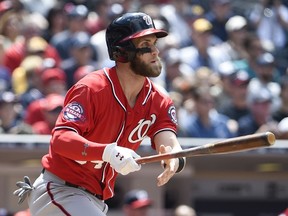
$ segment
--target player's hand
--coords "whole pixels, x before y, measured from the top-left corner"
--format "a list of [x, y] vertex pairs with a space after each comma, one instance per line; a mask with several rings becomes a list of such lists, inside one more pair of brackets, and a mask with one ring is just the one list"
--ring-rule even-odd
[[[176, 172], [178, 168], [179, 162], [179, 160], [177, 159], [169, 159], [162, 162], [166, 165], [165, 166], [164, 170], [157, 178], [157, 186], [161, 186], [167, 183], [170, 179]], [[161, 145], [159, 149], [159, 154], [162, 154], [167, 153], [172, 151], [172, 148], [169, 146], [167, 146]]]
[[128, 148], [117, 146], [117, 143], [113, 143], [106, 146], [103, 153], [102, 158], [103, 161], [110, 163], [110, 166], [114, 169], [119, 173], [123, 175], [127, 175], [128, 173], [138, 171], [141, 169], [141, 165], [137, 164], [135, 160], [135, 158], [139, 158], [140, 156], [134, 151]]

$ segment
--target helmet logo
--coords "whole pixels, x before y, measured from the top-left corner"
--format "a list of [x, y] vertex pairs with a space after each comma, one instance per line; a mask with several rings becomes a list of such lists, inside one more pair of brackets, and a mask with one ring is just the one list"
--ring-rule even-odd
[[152, 25], [152, 20], [150, 16], [143, 16], [143, 18], [145, 21], [147, 25]]

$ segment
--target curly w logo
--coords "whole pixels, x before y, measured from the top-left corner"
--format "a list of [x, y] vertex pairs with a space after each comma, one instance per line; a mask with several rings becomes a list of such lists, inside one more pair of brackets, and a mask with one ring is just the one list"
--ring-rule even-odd
[[148, 131], [152, 124], [153, 125], [155, 123], [156, 119], [156, 115], [154, 114], [151, 115], [151, 120], [148, 120], [142, 119], [139, 121], [137, 126], [133, 129], [128, 138], [128, 141], [131, 143], [136, 143], [143, 140], [146, 136]]

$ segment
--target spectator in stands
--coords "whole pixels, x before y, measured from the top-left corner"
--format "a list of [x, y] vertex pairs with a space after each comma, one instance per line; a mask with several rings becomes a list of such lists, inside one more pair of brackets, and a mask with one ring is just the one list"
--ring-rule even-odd
[[219, 86], [219, 91], [216, 96], [215, 107], [218, 110], [222, 110], [226, 108], [224, 107], [230, 106], [228, 105], [232, 103], [232, 91], [233, 85], [232, 87], [230, 77], [234, 72], [235, 74], [237, 70], [234, 65], [233, 62], [229, 61], [225, 61], [219, 65], [218, 70], [217, 70], [221, 84]]
[[54, 93], [62, 95], [65, 95], [67, 91], [67, 83], [66, 76], [65, 72], [61, 69], [56, 67], [57, 68], [48, 68], [43, 70], [41, 74], [41, 81], [43, 85], [43, 94], [46, 95]]
[[71, 57], [62, 62], [61, 68], [65, 71], [67, 79], [67, 88], [69, 88], [74, 84], [74, 75], [76, 70], [80, 67], [86, 65], [90, 65], [94, 67], [94, 68], [98, 68], [96, 63], [93, 59], [93, 52], [90, 41], [90, 36], [85, 32], [76, 32], [70, 39], [71, 45], [70, 49]]
[[166, 54], [163, 59], [164, 59], [165, 63], [165, 83], [164, 85], [167, 91], [171, 91], [175, 90], [173, 84], [173, 80], [174, 82], [176, 78], [186, 79], [189, 75], [190, 77], [193, 75], [194, 71], [190, 70], [190, 71], [185, 69], [181, 70], [181, 66], [183, 69], [184, 67], [181, 63], [179, 56], [179, 50], [175, 48], [170, 48], [166, 53]]
[[89, 8], [90, 10], [89, 14], [85, 23], [86, 28], [89, 34], [92, 35], [96, 34], [96, 33], [106, 29], [106, 28], [111, 21], [111, 14], [115, 13], [117, 10], [117, 14], [119, 10], [122, 14], [124, 10], [123, 5], [124, 1], [121, 2], [121, 4], [117, 3], [114, 3], [114, 5], [109, 4], [107, 0], [99, 0], [95, 2], [94, 2], [92, 8]]
[[6, 90], [11, 90], [11, 73], [7, 67], [3, 64], [3, 59], [5, 50], [4, 47], [4, 36], [3, 38], [0, 34], [0, 92], [2, 92]]
[[149, 198], [148, 193], [144, 190], [131, 190], [125, 194], [124, 200], [123, 211], [125, 216], [148, 216], [149, 208], [150, 208], [152, 204], [152, 200]]
[[25, 110], [24, 121], [26, 123], [32, 126], [34, 124], [38, 122], [44, 121], [45, 120], [42, 107], [42, 100], [44, 100], [44, 98], [40, 98], [38, 99], [33, 101], [29, 104]]
[[196, 211], [191, 207], [187, 205], [182, 204], [182, 205], [177, 206], [175, 210], [174, 211], [174, 216], [196, 216]]
[[267, 52], [259, 56], [256, 61], [257, 65], [256, 70], [256, 77], [252, 78], [251, 82], [249, 83], [248, 90], [248, 94], [249, 94], [253, 91], [256, 86], [263, 86], [267, 88], [271, 93], [272, 97], [271, 111], [273, 112], [279, 108], [280, 104], [280, 92], [281, 90], [279, 82], [279, 72], [276, 67], [275, 62], [274, 56], [270, 53]]
[[44, 134], [49, 135], [54, 127], [58, 116], [61, 111], [63, 107], [64, 101], [64, 97], [63, 95], [55, 94], [50, 94], [45, 97], [46, 98], [40, 99], [39, 100], [39, 110], [42, 114], [43, 120], [40, 120], [32, 124], [32, 126], [34, 133], [39, 134]]
[[21, 109], [21, 107], [17, 101], [17, 99], [14, 93], [5, 91], [7, 92], [0, 93], [0, 133], [11, 134], [33, 134], [33, 132], [32, 128], [28, 124], [24, 123], [20, 117]]
[[1, 34], [4, 38], [4, 49], [6, 50], [13, 44], [21, 41], [22, 39], [23, 41], [23, 37], [21, 34], [21, 18], [16, 12], [12, 11], [8, 11], [1, 16], [0, 23], [0, 36]]
[[47, 28], [43, 31], [42, 37], [49, 43], [50, 43], [51, 38], [58, 33], [59, 33], [65, 30], [67, 26], [67, 14], [65, 10], [64, 11], [64, 7], [63, 3], [58, 3], [48, 10], [46, 17], [48, 24]]
[[0, 4], [0, 16], [1, 16], [8, 11], [12, 9], [12, 5], [10, 1], [6, 0], [5, 1], [1, 1]]
[[265, 86], [259, 86], [255, 85], [253, 89], [248, 95], [247, 101], [248, 99], [249, 114], [246, 115], [239, 119], [238, 124], [239, 125], [238, 134], [239, 136], [269, 131], [274, 132], [277, 138], [278, 132], [278, 122], [272, 119], [272, 114], [271, 110], [272, 102], [273, 97], [270, 90]]
[[[193, 75], [194, 75], [193, 77], [194, 81], [194, 85], [195, 87], [199, 87], [204, 86], [213, 87], [213, 91], [215, 86], [215, 88], [219, 87], [220, 84], [221, 86], [220, 79], [219, 75], [209, 68], [207, 67], [201, 67], [197, 69]], [[216, 92], [215, 93], [216, 95]]]
[[280, 94], [280, 104], [279, 108], [274, 111], [273, 114], [273, 119], [279, 122], [286, 117], [288, 117], [288, 74], [281, 78], [280, 85], [281, 89]]
[[[38, 121], [44, 121], [45, 117], [43, 113], [43, 98], [44, 98], [49, 95], [53, 94], [60, 95], [64, 96], [65, 95], [67, 91], [66, 82], [66, 75], [62, 69], [58, 68], [47, 68], [42, 71], [41, 76], [41, 82], [43, 86], [42, 96], [32, 101], [27, 105], [26, 110], [24, 117], [24, 121], [29, 124], [32, 125]], [[57, 100], [57, 97], [53, 97], [56, 98]]]
[[267, 43], [263, 41], [254, 33], [249, 32], [243, 43], [247, 55], [245, 59], [239, 60], [237, 60], [233, 61], [233, 65], [234, 63], [236, 69], [242, 69], [248, 72], [250, 77], [252, 78], [256, 77], [256, 71], [258, 67], [257, 59], [263, 54], [266, 52], [272, 52], [274, 48], [272, 44], [271, 43]]
[[19, 99], [24, 109], [34, 100], [42, 97], [43, 93], [43, 86], [41, 81], [41, 77], [40, 70], [42, 66], [43, 62], [43, 58], [37, 55], [32, 55], [25, 57], [20, 66], [15, 69], [12, 74], [12, 85], [14, 93], [16, 93], [19, 97]]
[[105, 45], [106, 41], [105, 35], [106, 33], [106, 29], [98, 32], [91, 36], [91, 44], [95, 53], [97, 56], [97, 63], [99, 66], [99, 68], [108, 67], [114, 65], [114, 61], [110, 60], [107, 48]]
[[97, 21], [93, 20], [88, 20], [88, 25], [90, 25], [89, 22], [93, 22], [92, 26], [88, 26], [88, 30], [91, 34], [91, 32], [95, 32], [95, 33], [91, 35], [91, 37], [90, 41], [93, 48], [93, 53], [94, 51], [95, 58], [94, 58], [99, 66], [99, 68], [108, 67], [114, 65], [114, 61], [110, 60], [106, 45], [106, 38], [105, 36], [106, 32], [106, 28], [111, 21], [120, 16], [124, 13], [124, 8], [122, 4], [117, 3], [110, 5], [109, 3], [107, 6], [107, 1], [105, 0], [100, 0], [95, 7], [99, 4], [101, 5], [93, 12], [93, 11], [89, 14], [97, 13], [95, 14]]
[[281, 79], [280, 75], [281, 76], [279, 71], [277, 67], [277, 63], [273, 54], [272, 54], [268, 52], [262, 54], [256, 59], [257, 67], [258, 65], [256, 72], [257, 77], [264, 83], [275, 82], [279, 83]]
[[231, 103], [223, 107], [222, 106], [222, 110], [217, 110], [221, 113], [227, 116], [231, 119], [238, 121], [240, 118], [249, 113], [249, 107], [248, 109], [247, 99], [248, 85], [250, 81], [249, 73], [243, 70], [240, 70], [232, 74], [228, 77], [231, 86], [230, 93], [231, 99]]
[[181, 49], [180, 54], [181, 62], [191, 67], [191, 69], [195, 71], [200, 67], [207, 67], [213, 70], [213, 71], [217, 71], [218, 66], [223, 60], [223, 53], [218, 49], [211, 45], [211, 40], [212, 36], [211, 31], [213, 26], [209, 21], [203, 18], [199, 18], [194, 21], [191, 26], [193, 32], [192, 36], [193, 45]]
[[205, 17], [212, 25], [212, 34], [216, 36], [223, 41], [227, 41], [228, 37], [228, 35], [225, 26], [228, 19], [234, 15], [231, 4], [231, 0], [211, 0], [210, 3], [210, 7], [208, 11], [205, 15]]
[[277, 50], [279, 50], [285, 47], [287, 43], [288, 16], [288, 9], [282, 2], [282, 0], [262, 0], [257, 2], [254, 9], [250, 12], [249, 19], [255, 30], [258, 36], [263, 40], [267, 40], [272, 42], [275, 46]]
[[23, 1], [19, 0], [14, 0], [12, 1], [8, 0], [10, 4], [9, 5], [9, 10], [13, 10], [14, 11], [18, 14], [24, 14], [29, 13], [25, 7], [25, 3], [24, 5]]
[[4, 70], [3, 71], [0, 65], [0, 92], [6, 91], [10, 90], [9, 91], [13, 90], [11, 88], [11, 78], [10, 73]]
[[41, 14], [45, 16], [48, 13], [49, 9], [53, 7], [56, 3], [56, 2], [60, 2], [63, 0], [58, 1], [54, 1], [40, 0], [27, 0], [23, 1], [21, 0], [19, 1], [23, 2], [24, 8], [31, 13], [37, 13]]
[[190, 25], [187, 21], [183, 15], [187, 9], [188, 8], [190, 8], [189, 1], [185, 0], [180, 1], [174, 0], [168, 2], [168, 4], [164, 4], [160, 9], [161, 9], [160, 13], [168, 22], [170, 27], [169, 30], [170, 38], [171, 36], [179, 48], [186, 47], [189, 43], [190, 45], [191, 37], [190, 39], [191, 34], [191, 30]]
[[214, 138], [230, 138], [235, 136], [237, 131], [237, 122], [228, 118], [228, 117], [222, 114], [218, 113], [214, 106], [215, 101], [213, 96], [211, 93], [211, 88], [206, 86], [194, 89], [194, 98], [195, 103], [195, 113], [189, 117], [186, 122], [185, 128], [184, 128], [188, 137]]
[[40, 38], [42, 28], [36, 25], [37, 21], [33, 20], [35, 17], [27, 15], [25, 18], [25, 22], [22, 24], [24, 40], [18, 43], [13, 44], [10, 48], [5, 51], [4, 60], [4, 65], [9, 68], [12, 73], [15, 68], [19, 67], [24, 58], [29, 55], [38, 54], [46, 58], [50, 58], [54, 59], [57, 65], [60, 65], [61, 60], [59, 55], [56, 49], [49, 44], [41, 37]]
[[280, 122], [279, 122], [277, 126], [278, 128], [278, 134], [277, 138], [280, 139], [288, 139], [288, 117], [283, 118]]
[[221, 50], [226, 56], [225, 62], [226, 61], [231, 61], [245, 59], [247, 58], [247, 54], [244, 46], [244, 42], [246, 38], [248, 33], [247, 28], [247, 23], [246, 19], [242, 16], [237, 15], [228, 19], [227, 23], [225, 24], [225, 28], [228, 34], [228, 36], [227, 40], [220, 44], [217, 48], [221, 49]]
[[67, 21], [67, 29], [64, 30], [56, 34], [51, 38], [50, 42], [52, 46], [56, 48], [62, 60], [65, 60], [71, 57], [70, 52], [71, 43], [71, 39], [75, 33], [82, 31], [86, 31], [85, 24], [86, 18], [87, 20], [88, 11], [87, 7], [83, 5], [72, 5], [70, 4], [66, 6], [68, 20]]
[[70, 4], [74, 5], [81, 4], [85, 5], [87, 8], [87, 6], [91, 7], [93, 4], [93, 0], [91, 3], [91, 0], [80, 0], [82, 1], [76, 0], [62, 0], [60, 1], [66, 4]]
[[[195, 106], [195, 102], [193, 96], [194, 96], [193, 91], [198, 88], [202, 87], [206, 87], [211, 88], [211, 92], [213, 92], [213, 97], [219, 94], [220, 89], [221, 85], [220, 79], [217, 73], [206, 67], [199, 67], [194, 73], [189, 75], [182, 73], [182, 76], [177, 77], [173, 82], [173, 86], [175, 91], [181, 94], [182, 98], [182, 105], [177, 112], [179, 112], [178, 119], [178, 127], [181, 128], [185, 128], [185, 126], [189, 120], [189, 116], [193, 115]], [[186, 130], [181, 129], [181, 136], [186, 135], [182, 131]]]
[[74, 79], [74, 83], [78, 82], [78, 81], [88, 74], [95, 70], [95, 67], [94, 67], [90, 65], [85, 65], [80, 67], [75, 71], [73, 81]]

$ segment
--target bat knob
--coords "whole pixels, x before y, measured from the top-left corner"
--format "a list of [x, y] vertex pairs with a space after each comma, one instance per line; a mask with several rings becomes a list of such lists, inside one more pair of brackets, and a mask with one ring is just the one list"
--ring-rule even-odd
[[275, 136], [272, 132], [266, 132], [266, 136], [268, 141], [268, 143], [270, 146], [274, 144], [276, 139]]

